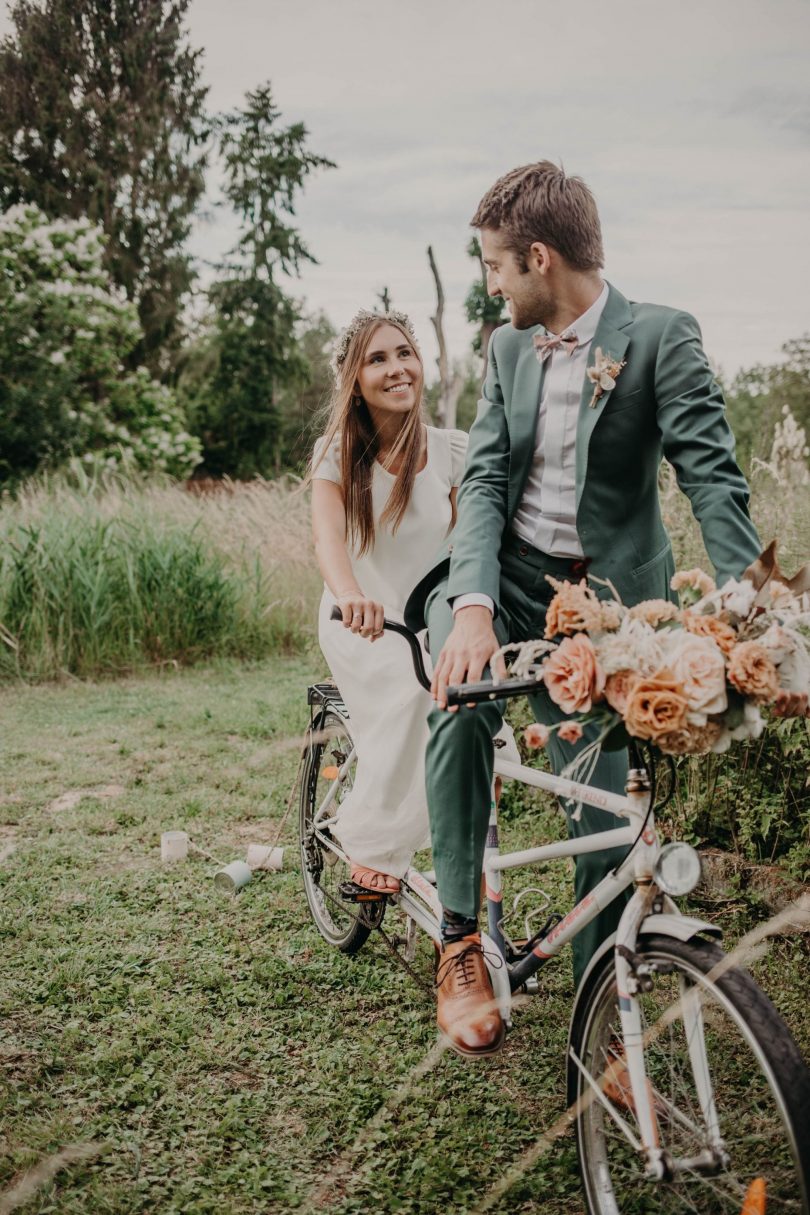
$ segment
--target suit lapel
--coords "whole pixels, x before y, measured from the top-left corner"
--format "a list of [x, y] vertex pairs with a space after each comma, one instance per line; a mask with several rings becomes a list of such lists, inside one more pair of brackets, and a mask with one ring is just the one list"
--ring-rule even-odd
[[[589, 349], [587, 368], [594, 367], [598, 347], [604, 355], [620, 363], [623, 359], [631, 336], [627, 330], [633, 319], [629, 303], [613, 286], [609, 285], [609, 295]], [[612, 392], [603, 392], [594, 405], [590, 405], [593, 395], [594, 385], [586, 374], [580, 402], [577, 425], [576, 454], [576, 503], [578, 509], [586, 476], [589, 444], [595, 427]]]
[[511, 408], [509, 417], [510, 453], [508, 519], [512, 517], [520, 499], [534, 454], [538, 413], [544, 370], [537, 358], [533, 341], [534, 329], [526, 331], [528, 340], [521, 351], [515, 369], [514, 385], [511, 396]]

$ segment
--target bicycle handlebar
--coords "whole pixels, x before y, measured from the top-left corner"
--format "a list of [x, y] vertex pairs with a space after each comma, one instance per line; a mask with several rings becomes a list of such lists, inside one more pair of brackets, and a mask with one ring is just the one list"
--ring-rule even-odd
[[[507, 679], [496, 684], [491, 679], [476, 683], [449, 686], [447, 690], [447, 706], [458, 706], [485, 702], [491, 700], [530, 694], [539, 690], [542, 682], [534, 677], [529, 679]], [[417, 635], [405, 626], [385, 618], [383, 624], [383, 629], [397, 634], [405, 639], [409, 645], [416, 678], [426, 690], [430, 690], [431, 682], [426, 672], [421, 646]], [[334, 621], [342, 621], [342, 611], [336, 604], [331, 610], [330, 619]]]

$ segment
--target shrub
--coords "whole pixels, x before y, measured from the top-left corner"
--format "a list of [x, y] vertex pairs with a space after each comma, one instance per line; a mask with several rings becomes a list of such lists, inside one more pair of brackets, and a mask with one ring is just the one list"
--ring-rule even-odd
[[126, 373], [122, 361], [142, 336], [136, 309], [112, 284], [102, 264], [104, 237], [89, 221], [50, 221], [36, 206], [17, 205], [0, 217], [0, 477], [15, 480], [45, 467], [54, 467], [72, 455], [82, 455], [87, 463], [120, 464], [186, 476], [200, 460], [199, 442], [186, 432], [183, 417], [170, 390], [151, 379], [144, 369]]

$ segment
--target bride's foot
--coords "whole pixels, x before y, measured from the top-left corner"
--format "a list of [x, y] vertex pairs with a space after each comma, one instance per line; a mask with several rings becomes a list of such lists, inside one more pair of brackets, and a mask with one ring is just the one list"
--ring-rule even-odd
[[364, 866], [352, 863], [351, 868], [351, 881], [364, 889], [383, 894], [394, 894], [399, 892], [400, 886], [400, 881], [392, 876]]

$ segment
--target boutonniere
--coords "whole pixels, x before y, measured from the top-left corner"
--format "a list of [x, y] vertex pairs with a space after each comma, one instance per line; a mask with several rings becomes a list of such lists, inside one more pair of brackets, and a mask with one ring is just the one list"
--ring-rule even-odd
[[589, 403], [589, 408], [594, 408], [603, 394], [614, 389], [618, 377], [626, 363], [617, 361], [608, 354], [604, 354], [601, 348], [597, 347], [595, 353], [595, 360], [593, 365], [587, 368], [587, 377], [594, 385], [593, 394]]

